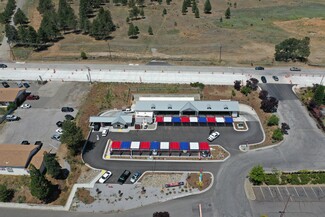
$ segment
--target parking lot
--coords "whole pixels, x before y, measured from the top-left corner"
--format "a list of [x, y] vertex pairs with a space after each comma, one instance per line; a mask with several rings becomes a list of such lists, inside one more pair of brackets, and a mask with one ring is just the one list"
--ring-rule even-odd
[[325, 186], [320, 186], [317, 185], [313, 186], [254, 186], [253, 188], [256, 198], [257, 201], [266, 202], [276, 202], [287, 201], [289, 196], [290, 196], [290, 201], [295, 202], [324, 202], [325, 200]]
[[[28, 90], [32, 92], [32, 94], [41, 96], [39, 100], [28, 100], [23, 102], [31, 105], [30, 109], [17, 108], [17, 110], [13, 114], [21, 118], [20, 121], [6, 122], [1, 130], [0, 137], [0, 144], [20, 144], [23, 140], [27, 140], [33, 145], [35, 141], [39, 140], [43, 142], [43, 148], [49, 151], [55, 152], [59, 146], [59, 142], [51, 139], [52, 136], [57, 128], [56, 123], [58, 121], [63, 121], [66, 113], [61, 112], [61, 107], [65, 106], [74, 107], [74, 113], [68, 113], [75, 117], [79, 109], [78, 108], [84, 94], [88, 92], [89, 83], [63, 82], [50, 82], [44, 85], [40, 85], [35, 82], [33, 82]], [[8, 82], [10, 87], [17, 87], [16, 82]]]

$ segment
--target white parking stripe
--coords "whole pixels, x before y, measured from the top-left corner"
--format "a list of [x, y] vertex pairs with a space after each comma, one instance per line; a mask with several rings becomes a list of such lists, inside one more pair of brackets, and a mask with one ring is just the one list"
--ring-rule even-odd
[[316, 197], [317, 199], [318, 197], [316, 193], [313, 188], [312, 186], [311, 188], [314, 193]]
[[307, 197], [309, 198], [309, 197], [306, 191], [302, 185], [302, 188], [304, 191]]
[[322, 191], [323, 195], [324, 193], [321, 187], [319, 185], [318, 188]]
[[262, 194], [265, 201], [265, 196], [263, 192], [262, 187], [259, 187], [261, 192], [262, 192]]
[[294, 190], [296, 191], [298, 197], [300, 197], [300, 196], [297, 191], [295, 187], [294, 186]]
[[268, 188], [272, 197], [273, 198], [274, 198], [273, 194], [269, 186], [268, 187]]
[[283, 198], [278, 186], [277, 185], [277, 189], [281, 198], [282, 201], [283, 199]]

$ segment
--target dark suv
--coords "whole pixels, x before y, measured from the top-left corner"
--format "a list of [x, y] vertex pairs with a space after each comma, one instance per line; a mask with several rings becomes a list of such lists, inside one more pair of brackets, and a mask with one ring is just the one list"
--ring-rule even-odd
[[125, 182], [131, 174], [131, 172], [127, 170], [125, 170], [121, 175], [118, 180], [118, 183], [122, 185], [122, 184], [126, 183]]
[[72, 112], [75, 110], [73, 108], [69, 107], [62, 107], [61, 110], [63, 112]]
[[260, 66], [258, 66], [254, 68], [256, 69], [254, 70], [264, 70], [264, 67]]

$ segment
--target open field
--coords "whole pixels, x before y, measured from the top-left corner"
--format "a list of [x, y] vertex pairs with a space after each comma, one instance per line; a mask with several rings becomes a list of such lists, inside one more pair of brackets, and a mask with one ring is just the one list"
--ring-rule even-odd
[[[265, 1], [248, 0], [238, 3], [235, 9], [233, 0], [231, 9], [232, 19], [224, 19], [224, 12], [228, 6], [226, 1], [222, 0], [211, 1], [212, 7], [212, 14], [203, 14], [203, 0], [198, 5], [200, 12], [200, 18], [195, 18], [190, 7], [186, 15], [181, 14], [182, 1], [174, 1], [168, 6], [164, 1], [162, 5], [148, 5], [144, 8], [145, 18], [132, 21], [140, 30], [139, 39], [129, 39], [127, 35], [128, 25], [125, 20], [128, 15], [128, 7], [120, 6], [113, 6], [112, 2], [105, 5], [111, 12], [113, 21], [118, 27], [116, 31], [112, 33], [112, 39], [105, 41], [97, 41], [90, 36], [79, 34], [66, 34], [62, 40], [47, 50], [37, 53], [27, 50], [16, 53], [18, 57], [27, 58], [35, 60], [69, 60], [79, 61], [80, 51], [85, 51], [89, 57], [104, 61], [121, 62], [130, 61], [146, 62], [152, 59], [163, 59], [180, 64], [251, 64], [272, 64], [274, 51], [274, 45], [289, 37], [301, 38], [307, 36], [311, 38], [311, 51], [310, 62], [316, 64], [324, 64], [325, 48], [319, 45], [324, 43], [323, 30], [319, 27], [325, 25], [325, 13], [325, 2], [320, 0], [291, 0], [283, 1], [279, 0]], [[38, 0], [31, 0], [25, 9], [33, 26], [37, 29], [40, 23], [40, 15], [36, 9]], [[78, 0], [73, 0], [72, 6], [78, 15]], [[150, 36], [147, 31], [149, 26], [152, 26], [154, 35]], [[219, 62], [219, 51], [222, 45], [222, 63]], [[163, 8], [167, 8], [167, 15], [162, 16]], [[219, 22], [222, 16], [224, 21]]]

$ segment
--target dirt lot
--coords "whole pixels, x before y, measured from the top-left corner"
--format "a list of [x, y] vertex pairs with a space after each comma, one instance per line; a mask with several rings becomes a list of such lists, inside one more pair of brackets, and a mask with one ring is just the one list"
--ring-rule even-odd
[[[29, 49], [18, 51], [19, 56], [35, 60], [72, 60], [79, 61], [80, 51], [85, 51], [88, 56], [104, 61], [108, 61], [110, 50], [114, 62], [136, 61], [141, 62], [146, 62], [151, 59], [166, 59], [177, 64], [248, 64], [252, 62], [256, 64], [272, 64], [274, 51], [274, 45], [289, 37], [303, 37], [307, 36], [311, 38], [311, 47], [312, 53], [309, 60], [313, 63], [325, 63], [325, 49], [319, 45], [324, 44], [323, 30], [316, 24], [324, 21], [325, 2], [321, 0], [307, 0], [303, 1], [293, 0], [275, 0], [265, 1], [247, 0], [238, 2], [235, 9], [233, 1], [216, 0], [210, 1], [212, 5], [212, 14], [203, 14], [203, 0], [198, 5], [200, 12], [200, 18], [195, 18], [190, 7], [186, 15], [181, 14], [182, 1], [174, 1], [168, 6], [164, 1], [162, 5], [148, 5], [144, 8], [145, 18], [132, 21], [140, 30], [139, 39], [129, 39], [127, 35], [128, 25], [125, 21], [128, 13], [128, 7], [114, 6], [111, 2], [105, 6], [111, 10], [113, 21], [118, 27], [116, 31], [112, 33], [112, 39], [107, 41], [97, 41], [88, 36], [73, 34], [64, 35], [64, 39], [48, 49], [39, 53], [31, 53]], [[33, 26], [37, 29], [40, 24], [40, 15], [36, 9], [37, 1], [32, 1], [25, 10], [29, 17]], [[232, 3], [231, 8], [232, 17], [228, 20], [224, 18], [224, 12], [228, 6], [227, 2]], [[72, 6], [78, 15], [79, 1], [73, 0]], [[147, 31], [150, 25], [153, 29], [154, 36], [150, 36]], [[223, 62], [219, 63], [219, 51], [221, 45]], [[167, 8], [167, 15], [162, 16], [163, 8]], [[306, 18], [311, 18], [312, 21], [306, 22]], [[224, 21], [219, 22], [222, 16]]]

